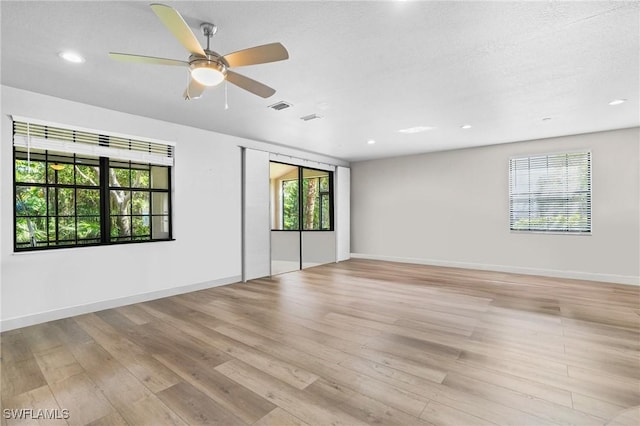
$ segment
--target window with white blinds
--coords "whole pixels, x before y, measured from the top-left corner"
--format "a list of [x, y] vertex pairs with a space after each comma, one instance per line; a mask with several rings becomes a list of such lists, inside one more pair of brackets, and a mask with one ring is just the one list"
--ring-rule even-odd
[[510, 230], [518, 231], [573, 233], [591, 233], [591, 152], [578, 152], [511, 158], [509, 168]]
[[171, 182], [174, 147], [168, 143], [138, 140], [115, 135], [100, 134], [14, 119], [13, 130], [14, 174], [14, 251], [21, 251], [112, 244], [164, 241], [172, 240]]

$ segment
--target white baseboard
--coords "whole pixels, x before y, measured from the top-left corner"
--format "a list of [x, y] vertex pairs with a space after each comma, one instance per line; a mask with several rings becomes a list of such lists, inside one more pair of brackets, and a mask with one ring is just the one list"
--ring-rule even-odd
[[235, 276], [211, 281], [166, 289], [108, 300], [81, 305], [69, 307], [17, 317], [5, 319], [0, 321], [0, 331], [6, 331], [55, 320], [118, 307], [162, 298], [229, 284], [236, 283], [241, 281], [241, 276]]
[[482, 270], [521, 274], [573, 279], [622, 284], [640, 286], [640, 276], [631, 276], [570, 271], [521, 267], [503, 265], [483, 264], [466, 262], [444, 261], [431, 259], [409, 258], [357, 253], [351, 253], [351, 258], [387, 261], [435, 266]]

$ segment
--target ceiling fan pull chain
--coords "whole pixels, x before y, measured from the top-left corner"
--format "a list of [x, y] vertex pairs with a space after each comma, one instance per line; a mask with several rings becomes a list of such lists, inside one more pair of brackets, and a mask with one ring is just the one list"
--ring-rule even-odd
[[187, 100], [191, 99], [190, 89], [191, 77], [192, 79], [191, 74], [189, 70], [187, 70], [187, 84], [185, 100]]
[[227, 81], [225, 78], [225, 83], [224, 87], [225, 91], [225, 110], [227, 110], [229, 109], [228, 100], [228, 90], [227, 92], [228, 85]]
[[30, 133], [30, 124], [31, 123], [27, 122], [27, 169], [28, 173], [31, 173], [31, 169], [30, 164], [31, 163], [30, 158], [30, 148], [31, 144]]

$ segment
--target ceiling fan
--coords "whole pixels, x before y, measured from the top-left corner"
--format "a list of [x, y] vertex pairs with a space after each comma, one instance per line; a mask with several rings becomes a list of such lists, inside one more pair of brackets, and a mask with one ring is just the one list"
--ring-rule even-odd
[[206, 49], [203, 49], [193, 33], [180, 14], [172, 7], [160, 4], [150, 4], [151, 8], [163, 23], [186, 49], [190, 54], [187, 61], [130, 54], [110, 52], [108, 56], [117, 61], [189, 67], [190, 73], [190, 81], [184, 93], [185, 100], [199, 98], [208, 87], [216, 86], [225, 80], [241, 88], [266, 99], [275, 93], [274, 89], [259, 82], [230, 70], [231, 68], [280, 61], [290, 58], [286, 49], [281, 43], [272, 43], [258, 46], [234, 52], [223, 56], [214, 51], [210, 50], [210, 39], [217, 32], [217, 27], [210, 23], [204, 23], [200, 26], [207, 41]]

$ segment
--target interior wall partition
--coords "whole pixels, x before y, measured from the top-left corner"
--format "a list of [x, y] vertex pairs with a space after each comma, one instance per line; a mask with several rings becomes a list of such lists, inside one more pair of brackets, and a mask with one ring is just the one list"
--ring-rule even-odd
[[269, 203], [269, 153], [257, 150], [242, 148], [242, 177], [243, 181], [242, 208], [243, 215], [242, 220], [242, 271], [243, 281], [264, 277], [270, 275], [270, 262]]

